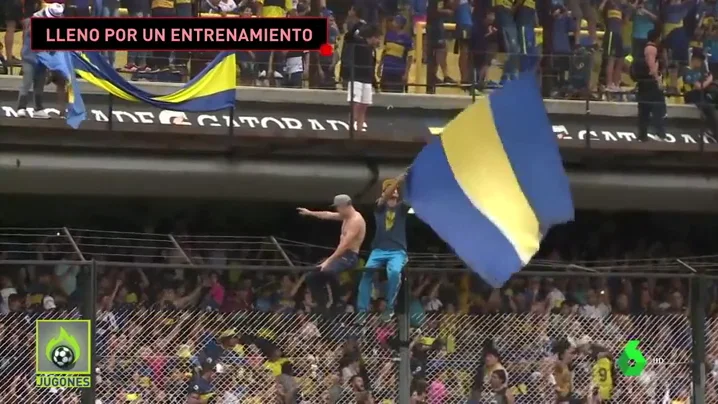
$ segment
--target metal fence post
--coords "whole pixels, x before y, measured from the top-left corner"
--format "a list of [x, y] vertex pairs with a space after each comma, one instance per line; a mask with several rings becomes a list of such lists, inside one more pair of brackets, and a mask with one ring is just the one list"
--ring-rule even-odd
[[690, 322], [692, 335], [691, 362], [691, 370], [693, 391], [691, 403], [698, 404], [706, 404], [705, 381], [706, 377], [705, 372], [706, 346], [706, 310], [707, 288], [708, 280], [704, 279], [700, 276], [696, 276], [690, 280]]
[[229, 119], [228, 134], [231, 139], [234, 135], [234, 120], [236, 108], [234, 104], [229, 110]]
[[113, 129], [113, 117], [114, 97], [112, 94], [108, 94], [108, 128], [111, 132]]
[[[350, 78], [348, 88], [349, 97], [350, 101], [350, 107], [349, 138], [352, 139], [354, 138], [354, 127], [355, 123], [354, 108], [355, 105], [354, 96], [355, 64], [355, 57], [356, 43], [350, 43], [349, 55], [350, 67]], [[362, 127], [357, 130], [361, 131]]]
[[409, 404], [411, 396], [411, 387], [410, 348], [410, 308], [411, 286], [409, 282], [406, 269], [402, 274], [402, 286], [400, 289], [398, 298], [402, 303], [396, 305], [404, 308], [398, 314], [399, 354], [399, 404]]
[[84, 292], [83, 298], [80, 304], [80, 311], [83, 318], [90, 320], [92, 337], [91, 340], [91, 388], [82, 390], [82, 404], [96, 404], [96, 366], [97, 362], [96, 353], [96, 321], [97, 309], [96, 305], [97, 301], [97, 268], [96, 261], [93, 259], [89, 265], [82, 266], [82, 279], [84, 284], [82, 288]]
[[585, 129], [586, 133], [585, 134], [585, 142], [586, 148], [590, 148], [591, 146], [590, 124], [591, 106], [590, 102], [591, 100], [591, 88], [589, 82], [589, 86], [586, 92], [585, 109], [585, 120], [586, 124]]
[[700, 94], [700, 98], [699, 111], [702, 116], [701, 122], [701, 126], [699, 130], [699, 151], [703, 152], [705, 148], [705, 144], [706, 136], [704, 135], [707, 131], [706, 124], [706, 120], [710, 118], [706, 115], [708, 113], [712, 113], [713, 108], [709, 108], [708, 112], [706, 113], [704, 108], [705, 104], [705, 92], [701, 90]]
[[[437, 24], [443, 24], [439, 17], [438, 4], [438, 0], [429, 0], [428, 3], [427, 13], [426, 32], [424, 36], [425, 40], [425, 53], [427, 69], [426, 86], [426, 94], [434, 94], [436, 91], [436, 81], [438, 70], [438, 66], [436, 60], [436, 42], [442, 38], [437, 38], [437, 36], [441, 31], [437, 28]], [[423, 57], [425, 55], [419, 55], [419, 57]]]

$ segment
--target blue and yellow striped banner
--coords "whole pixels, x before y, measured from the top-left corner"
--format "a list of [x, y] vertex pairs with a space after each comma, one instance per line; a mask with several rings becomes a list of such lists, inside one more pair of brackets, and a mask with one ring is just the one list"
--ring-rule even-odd
[[526, 264], [538, 250], [543, 236], [551, 226], [573, 220], [574, 209], [569, 185], [558, 150], [557, 142], [543, 104], [536, 80], [532, 75], [527, 75], [469, 106], [446, 126], [441, 134], [422, 150], [413, 163], [408, 180], [408, 198], [417, 216], [431, 226], [475, 272], [494, 287], [499, 287]]
[[130, 83], [118, 73], [114, 69], [100, 53], [74, 53], [74, 65], [76, 73], [82, 78], [98, 87], [123, 100], [146, 103], [158, 108], [186, 112], [211, 112], [230, 108], [235, 105], [236, 79], [236, 57], [234, 52], [222, 52], [196, 76], [177, 91], [167, 95], [153, 95]]

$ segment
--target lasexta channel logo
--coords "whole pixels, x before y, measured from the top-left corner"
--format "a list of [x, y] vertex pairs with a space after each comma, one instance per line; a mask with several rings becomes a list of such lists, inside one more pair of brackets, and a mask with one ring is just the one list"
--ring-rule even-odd
[[647, 361], [642, 352], [639, 348], [640, 340], [629, 340], [625, 346], [616, 363], [618, 367], [624, 376], [633, 377], [640, 376], [643, 372], [647, 364]]

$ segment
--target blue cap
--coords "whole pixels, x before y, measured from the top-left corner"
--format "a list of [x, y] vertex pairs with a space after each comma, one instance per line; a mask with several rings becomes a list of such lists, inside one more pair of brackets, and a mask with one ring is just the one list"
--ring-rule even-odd
[[328, 18], [332, 16], [333, 16], [333, 12], [330, 10], [326, 8], [324, 8], [321, 12], [322, 17]]

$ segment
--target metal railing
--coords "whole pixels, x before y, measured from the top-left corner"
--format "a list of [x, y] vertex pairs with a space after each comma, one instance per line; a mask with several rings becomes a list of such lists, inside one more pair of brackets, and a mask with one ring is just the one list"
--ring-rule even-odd
[[[36, 228], [0, 228], [0, 260], [4, 262], [23, 262], [36, 261], [50, 264], [59, 262], [86, 263], [93, 261], [102, 264], [127, 263], [131, 266], [150, 268], [170, 266], [186, 268], [237, 268], [244, 267], [265, 268], [273, 271], [288, 269], [293, 272], [312, 270], [320, 262], [333, 252], [334, 247], [320, 245], [271, 236], [192, 235], [164, 233], [146, 233], [82, 229], [62, 227]], [[639, 259], [593, 260], [567, 262], [547, 259], [534, 258], [521, 273], [525, 276], [556, 276], [576, 274], [588, 277], [672, 277], [689, 278], [700, 275], [718, 277], [718, 255], [669, 258], [662, 257]], [[436, 250], [428, 252], [409, 252], [407, 268], [426, 272], [466, 270], [464, 263], [453, 253]], [[363, 251], [362, 255], [368, 255], [368, 251]]]
[[[557, 133], [557, 136], [569, 136], [583, 141], [572, 142], [573, 147], [597, 148], [603, 144], [602, 137], [606, 127], [597, 125], [604, 124], [593, 115], [592, 111], [603, 96], [634, 99], [635, 95], [634, 91], [598, 93], [593, 91], [574, 91], [575, 101], [583, 103], [583, 116], [576, 117], [580, 122], [580, 130], [574, 128], [578, 133]], [[715, 125], [718, 120], [715, 107], [706, 95], [702, 95], [702, 100], [695, 104], [704, 118], [697, 118], [694, 126], [690, 128], [677, 124], [665, 129], [669, 132], [681, 129], [681, 133], [670, 133], [664, 142], [671, 143], [676, 142], [680, 144], [680, 151], [691, 151], [704, 152], [707, 144], [716, 143], [712, 132], [716, 130]], [[139, 122], [134, 116], [122, 110], [114, 96], [107, 94], [105, 102], [93, 101], [93, 114], [88, 114], [100, 125], [111, 131], [127, 130], [126, 125], [118, 125], [129, 121]], [[236, 128], [229, 116], [237, 119], [237, 115], [242, 115], [235, 108], [231, 108], [225, 112], [215, 112], [214, 121], [208, 121], [204, 124], [213, 126], [213, 130], [224, 130], [229, 138], [235, 138], [241, 129]], [[353, 108], [349, 108], [349, 119], [340, 126], [346, 127], [347, 138], [355, 139], [357, 128], [349, 123], [355, 120], [353, 113]], [[480, 84], [475, 83], [463, 87], [474, 99], [479, 96]], [[650, 126], [648, 143], [661, 141], [655, 131], [659, 129]], [[436, 135], [441, 133], [442, 128], [432, 127], [426, 131]], [[350, 100], [354, 100], [354, 86], [347, 86]], [[232, 144], [227, 146], [227, 156], [236, 147]], [[154, 107], [144, 106], [144, 110], [152, 111]], [[15, 120], [8, 121], [8, 125], [12, 125]], [[636, 108], [626, 104], [626, 108]], [[14, 113], [10, 109], [5, 113]], [[228, 118], [223, 118], [220, 114], [224, 114]], [[370, 112], [369, 120], [373, 119]], [[553, 130], [559, 130], [557, 125]], [[357, 66], [352, 66], [352, 71]]]

